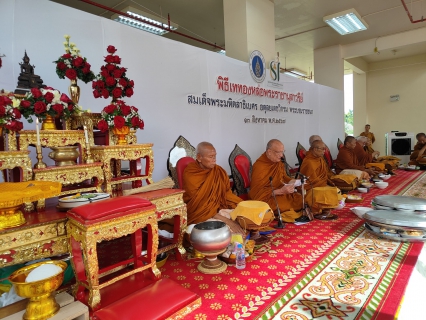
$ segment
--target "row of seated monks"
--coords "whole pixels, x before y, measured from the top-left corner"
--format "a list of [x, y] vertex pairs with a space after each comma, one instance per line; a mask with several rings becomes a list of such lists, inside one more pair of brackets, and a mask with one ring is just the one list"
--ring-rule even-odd
[[424, 133], [418, 133], [416, 136], [417, 142], [411, 155], [410, 156], [410, 160], [409, 165], [415, 165], [417, 166], [424, 165], [424, 161], [426, 162], [424, 158], [426, 155], [425, 150], [426, 152], [426, 134]]
[[[384, 165], [380, 163], [373, 163], [375, 154], [370, 154], [363, 149], [364, 145], [368, 142], [366, 137], [356, 138], [349, 136], [345, 139], [344, 145], [339, 152], [336, 163], [336, 173], [332, 172], [324, 160], [325, 145], [320, 136], [311, 136], [310, 141], [310, 147], [300, 167], [300, 173], [310, 178], [306, 184], [306, 202], [311, 208], [313, 214], [325, 212], [337, 207], [341, 198], [340, 191], [337, 185], [350, 185], [358, 179], [369, 178], [384, 170]], [[241, 226], [235, 219], [232, 212], [242, 200], [232, 192], [227, 173], [223, 168], [216, 164], [216, 150], [210, 142], [200, 142], [196, 150], [196, 161], [188, 164], [183, 174], [184, 201], [187, 205], [188, 225], [200, 223], [211, 219], [223, 221], [228, 225], [233, 233], [239, 233], [245, 238], [246, 233], [245, 226]], [[292, 223], [301, 217], [303, 200], [300, 190], [296, 189], [294, 185], [296, 180], [287, 175], [283, 159], [285, 148], [283, 143], [276, 139], [272, 139], [267, 144], [265, 152], [253, 164], [250, 189], [248, 194], [249, 199], [266, 202], [275, 214], [262, 216], [262, 224], [271, 222], [280, 211], [283, 221]], [[253, 220], [252, 215], [245, 218]], [[254, 232], [254, 237], [259, 236]], [[238, 213], [244, 216], [244, 212]]]

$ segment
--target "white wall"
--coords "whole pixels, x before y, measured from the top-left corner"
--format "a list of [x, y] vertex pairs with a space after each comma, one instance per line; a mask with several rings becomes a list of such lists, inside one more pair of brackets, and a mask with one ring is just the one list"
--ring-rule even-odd
[[[380, 151], [384, 156], [385, 152], [385, 134], [393, 130], [412, 132], [416, 133], [421, 132], [426, 132], [426, 127], [424, 118], [426, 103], [426, 54], [417, 56], [385, 61], [378, 63], [373, 63], [369, 64], [369, 70], [367, 74], [367, 112], [369, 124], [371, 125], [371, 131], [375, 134], [376, 140], [374, 145], [374, 149]], [[400, 94], [400, 100], [396, 102], [390, 102], [390, 95]]]
[[[264, 150], [267, 141], [273, 137], [283, 141], [287, 150], [286, 155], [290, 164], [296, 163], [295, 149], [298, 141], [307, 147], [309, 135], [320, 134], [331, 149], [333, 155], [337, 155], [336, 140], [343, 137], [343, 91], [337, 90], [281, 75], [282, 91], [290, 93], [304, 92], [303, 103], [287, 102], [280, 100], [219, 91], [216, 82], [217, 76], [227, 76], [231, 82], [257, 86], [250, 76], [248, 64], [215, 53], [163, 38], [102, 18], [45, 0], [1, 0], [0, 5], [0, 51], [8, 56], [3, 59], [3, 67], [0, 71], [0, 88], [13, 91], [16, 87], [20, 63], [26, 49], [36, 72], [46, 84], [67, 93], [69, 81], [58, 79], [53, 61], [63, 54], [63, 35], [68, 34], [91, 64], [94, 72], [99, 73], [108, 45], [113, 45], [118, 49], [117, 53], [122, 59], [122, 66], [128, 68], [127, 76], [135, 82], [135, 95], [125, 101], [138, 107], [145, 124], [145, 130], [137, 132], [138, 142], [154, 142], [155, 171], [154, 182], [167, 176], [166, 163], [168, 152], [179, 135], [184, 135], [194, 146], [204, 140], [212, 142], [218, 151], [218, 163], [229, 172], [228, 157], [235, 144], [239, 144], [255, 161]], [[188, 104], [187, 95], [201, 97], [204, 92], [210, 98], [238, 101], [245, 100], [251, 103], [277, 105], [315, 110], [311, 116], [286, 112], [278, 113]], [[94, 112], [99, 112], [111, 100], [93, 99], [91, 85], [80, 82], [81, 92], [80, 105]], [[264, 124], [244, 123], [245, 118], [251, 119], [253, 115], [257, 117], [275, 117], [287, 120], [285, 124]], [[267, 82], [270, 78], [268, 73], [265, 80], [260, 86], [269, 90]], [[34, 129], [34, 124], [25, 124], [24, 129]]]

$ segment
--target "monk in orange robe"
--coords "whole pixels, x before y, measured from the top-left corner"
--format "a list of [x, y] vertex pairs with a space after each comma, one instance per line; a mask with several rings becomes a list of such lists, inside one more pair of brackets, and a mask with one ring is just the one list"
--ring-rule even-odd
[[414, 145], [414, 150], [412, 154], [410, 156], [410, 160], [409, 165], [420, 165], [419, 161], [425, 156], [426, 156], [425, 152], [426, 150], [426, 137], [425, 133], [418, 133], [416, 136], [417, 142], [415, 146]]
[[278, 139], [273, 139], [268, 142], [266, 150], [256, 161], [253, 166], [252, 170], [250, 191], [248, 195], [253, 200], [263, 201], [267, 203], [276, 214], [277, 210], [277, 205], [272, 194], [275, 194], [283, 220], [287, 222], [293, 222], [303, 214], [299, 212], [302, 208], [302, 195], [295, 192], [294, 184], [295, 180], [289, 177], [286, 173], [285, 167], [281, 160], [284, 154], [284, 146]]
[[360, 136], [362, 136], [367, 137], [370, 141], [370, 143], [366, 144], [365, 147], [366, 151], [371, 154], [374, 152], [374, 148], [373, 150], [372, 145], [375, 141], [375, 138], [374, 133], [370, 132], [370, 128], [371, 128], [369, 124], [366, 124], [365, 127], [365, 131], [360, 134]]
[[342, 171], [346, 169], [353, 169], [368, 173], [370, 176], [374, 176], [377, 173], [373, 169], [369, 168], [367, 169], [364, 165], [360, 163], [356, 154], [354, 150], [357, 145], [357, 140], [352, 136], [347, 136], [344, 142], [344, 146], [340, 148], [336, 161], [336, 173], [340, 173]]
[[225, 222], [231, 229], [235, 233], [245, 234], [244, 230], [240, 227], [238, 223], [218, 213], [222, 209], [235, 209], [237, 204], [243, 200], [232, 193], [230, 186], [229, 178], [225, 170], [216, 164], [216, 151], [212, 144], [205, 142], [201, 142], [197, 147], [197, 157], [195, 162], [188, 164], [183, 174], [183, 188], [185, 192], [183, 196], [183, 200], [187, 205], [187, 211], [188, 225], [203, 222], [212, 218]]

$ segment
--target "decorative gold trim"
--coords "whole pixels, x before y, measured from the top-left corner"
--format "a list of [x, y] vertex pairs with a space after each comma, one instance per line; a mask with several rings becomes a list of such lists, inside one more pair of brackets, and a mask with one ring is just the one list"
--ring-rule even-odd
[[199, 297], [199, 298], [189, 304], [183, 308], [174, 313], [173, 315], [165, 319], [168, 320], [175, 320], [182, 319], [187, 315], [192, 312], [196, 309], [200, 307], [202, 303], [201, 297]]
[[28, 181], [32, 179], [32, 165], [30, 157], [29, 158], [30, 151], [24, 150], [26, 151], [0, 151], [0, 170], [11, 169], [18, 167], [22, 169], [22, 181]]

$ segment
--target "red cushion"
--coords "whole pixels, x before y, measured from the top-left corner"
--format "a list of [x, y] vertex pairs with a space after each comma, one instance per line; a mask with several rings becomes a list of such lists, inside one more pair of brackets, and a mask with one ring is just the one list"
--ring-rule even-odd
[[67, 214], [68, 218], [77, 220], [83, 224], [90, 224], [115, 218], [138, 212], [142, 209], [145, 211], [155, 209], [155, 206], [149, 201], [137, 196], [125, 196], [123, 197], [113, 198], [92, 203], [71, 209]]
[[169, 279], [160, 279], [154, 283], [127, 296], [93, 313], [93, 319], [104, 320], [124, 319], [128, 320], [151, 319], [165, 319], [197, 300], [199, 296], [175, 282]]
[[329, 149], [327, 147], [324, 154], [324, 156], [325, 158], [329, 167], [332, 167], [333, 162], [331, 154]]
[[306, 156], [306, 150], [302, 149], [298, 151], [300, 152], [299, 153], [298, 155], [300, 159], [300, 161], [303, 161]]
[[188, 164], [195, 161], [192, 157], [183, 157], [177, 161], [176, 168], [178, 182], [178, 186], [179, 188], [183, 188], [183, 173], [185, 169]]
[[244, 184], [244, 188], [246, 188], [250, 187], [250, 175], [249, 177], [250, 171], [250, 162], [248, 158], [243, 155], [240, 154], [235, 157], [234, 162], [236, 168], [240, 174], [243, 180]]

